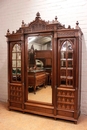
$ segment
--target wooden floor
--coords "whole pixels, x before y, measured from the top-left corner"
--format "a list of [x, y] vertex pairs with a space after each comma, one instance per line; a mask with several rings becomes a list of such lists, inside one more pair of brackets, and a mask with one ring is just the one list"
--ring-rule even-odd
[[[32, 91], [28, 93], [28, 99], [30, 100], [43, 102], [50, 103], [52, 103], [52, 87], [50, 85], [46, 85], [46, 87], [42, 87], [44, 86], [37, 88], [36, 93], [35, 95], [34, 92], [34, 91], [30, 90]], [[32, 88], [31, 87], [31, 89], [32, 89]]]
[[58, 120], [56, 120], [52, 118], [49, 118], [41, 116], [30, 114], [26, 114], [28, 113], [23, 114], [22, 112], [12, 111], [8, 111], [7, 107], [7, 103], [0, 102], [0, 130], [87, 130], [87, 116], [83, 115], [82, 114], [78, 120], [78, 122], [79, 123], [75, 124], [72, 122], [61, 120], [56, 119]]

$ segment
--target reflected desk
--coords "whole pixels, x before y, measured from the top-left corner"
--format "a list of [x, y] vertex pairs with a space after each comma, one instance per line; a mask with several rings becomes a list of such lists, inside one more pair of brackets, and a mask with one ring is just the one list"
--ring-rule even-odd
[[34, 93], [36, 93], [36, 87], [42, 85], [46, 86], [45, 85], [46, 79], [46, 72], [43, 70], [32, 70], [34, 71], [29, 71], [28, 74], [28, 86], [33, 86], [34, 90]]

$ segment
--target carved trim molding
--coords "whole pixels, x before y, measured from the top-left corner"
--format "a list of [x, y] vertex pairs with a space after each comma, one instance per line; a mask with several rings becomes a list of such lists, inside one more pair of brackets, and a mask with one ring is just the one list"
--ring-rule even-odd
[[58, 37], [70, 37], [68, 36], [72, 37], [70, 36], [75, 36], [75, 32], [73, 31], [68, 31], [66, 32], [62, 31], [64, 32], [58, 32]]

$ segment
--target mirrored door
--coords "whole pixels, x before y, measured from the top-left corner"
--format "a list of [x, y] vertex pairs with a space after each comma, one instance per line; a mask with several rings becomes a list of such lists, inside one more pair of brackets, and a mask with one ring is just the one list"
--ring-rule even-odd
[[28, 53], [27, 59], [28, 63], [27, 61], [27, 65], [28, 71], [27, 72], [28, 78], [27, 76], [28, 80], [28, 88], [27, 86], [28, 94], [28, 100], [36, 101], [44, 103], [52, 103], [52, 84], [51, 86], [52, 82], [52, 37], [51, 35], [43, 36], [42, 35], [36, 36], [32, 35], [34, 36], [30, 36], [27, 38], [28, 46], [28, 50], [27, 55]]

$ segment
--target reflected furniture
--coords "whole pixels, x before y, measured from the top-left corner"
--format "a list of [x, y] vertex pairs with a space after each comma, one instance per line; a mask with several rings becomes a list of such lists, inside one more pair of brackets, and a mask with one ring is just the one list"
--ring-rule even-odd
[[43, 66], [46, 72], [47, 77], [46, 82], [46, 84], [50, 85], [51, 83], [51, 79], [52, 65], [52, 50], [36, 50], [35, 53], [36, 59], [38, 59], [42, 61], [43, 62]]
[[44, 65], [45, 68], [53, 66], [52, 65], [52, 50], [36, 50], [35, 53], [36, 59], [39, 59], [43, 61]]
[[[81, 64], [82, 58], [82, 32], [79, 26], [79, 22], [76, 22], [76, 26], [77, 27], [73, 28], [69, 25], [70, 26], [66, 27], [59, 22], [56, 16], [53, 21], [49, 21], [47, 22], [41, 19], [40, 14], [39, 12], [38, 12], [34, 21], [30, 22], [29, 24], [25, 24], [23, 20], [20, 28], [15, 32], [10, 33], [8, 29], [6, 35], [7, 39], [8, 49], [8, 108], [12, 110], [17, 110], [19, 111], [32, 113], [41, 115], [55, 118], [73, 121], [76, 123], [80, 114], [81, 94], [81, 70], [82, 62]], [[42, 84], [44, 84], [45, 78], [45, 73], [43, 72], [29, 72], [28, 59], [28, 37], [37, 36], [37, 37], [42, 36], [45, 38], [50, 35], [52, 36], [52, 40], [51, 41], [52, 47], [51, 52], [50, 50], [48, 54], [40, 55], [40, 51], [36, 51], [36, 59], [45, 59], [46, 63], [44, 67], [47, 68], [52, 67], [51, 72], [50, 71], [51, 75], [52, 84], [51, 82], [52, 94], [52, 103], [47, 103], [34, 101], [30, 101], [28, 98], [28, 86], [30, 85], [34, 85], [34, 91], [36, 91], [36, 86]]]
[[45, 88], [46, 80], [46, 72], [43, 70], [31, 70], [33, 71], [29, 71], [28, 74], [28, 87], [31, 86], [34, 88], [34, 93], [36, 93], [36, 87], [43, 85]]

